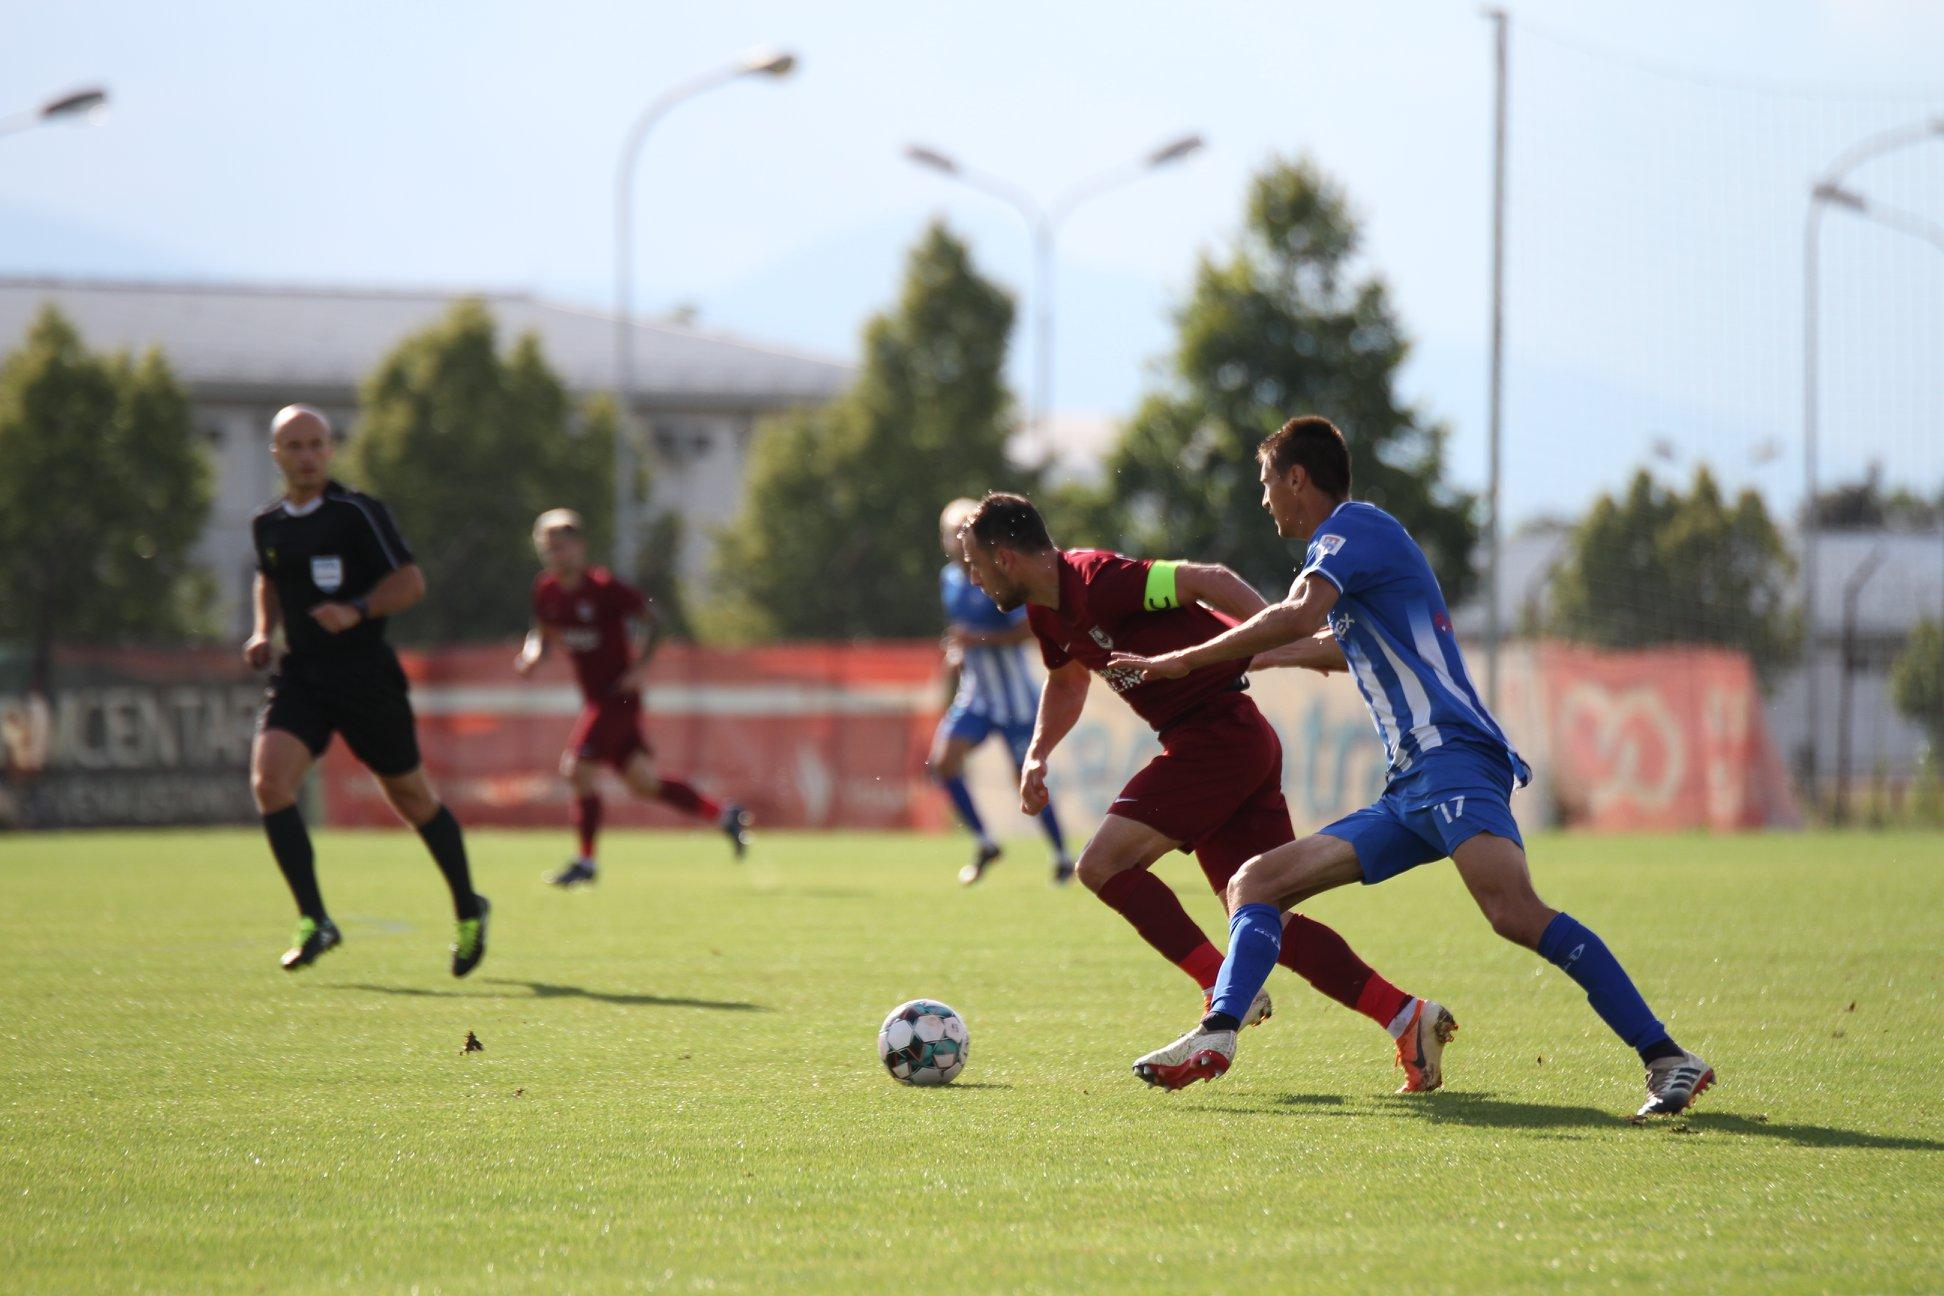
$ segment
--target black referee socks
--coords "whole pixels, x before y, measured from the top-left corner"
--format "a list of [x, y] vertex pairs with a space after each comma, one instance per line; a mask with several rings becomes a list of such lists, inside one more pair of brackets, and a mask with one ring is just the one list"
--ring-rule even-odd
[[315, 871], [314, 851], [301, 812], [295, 804], [261, 817], [274, 857], [303, 917], [321, 921], [327, 916], [320, 894]]
[[467, 858], [460, 826], [447, 807], [441, 804], [433, 817], [417, 828], [451, 892], [457, 918], [461, 921], [479, 916], [479, 900], [472, 887]]

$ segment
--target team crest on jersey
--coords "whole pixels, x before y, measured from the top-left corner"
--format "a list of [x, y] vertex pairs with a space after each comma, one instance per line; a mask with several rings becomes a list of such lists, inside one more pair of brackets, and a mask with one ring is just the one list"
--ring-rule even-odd
[[1344, 543], [1344, 537], [1336, 534], [1328, 534], [1317, 538], [1315, 546], [1318, 557], [1333, 555], [1340, 551]]
[[1113, 651], [1114, 647], [1112, 639], [1099, 626], [1089, 627], [1089, 635], [1098, 646], [1104, 650]]
[[343, 581], [343, 565], [341, 557], [334, 555], [314, 555], [310, 561], [311, 576], [315, 586], [323, 593], [330, 594], [338, 591]]

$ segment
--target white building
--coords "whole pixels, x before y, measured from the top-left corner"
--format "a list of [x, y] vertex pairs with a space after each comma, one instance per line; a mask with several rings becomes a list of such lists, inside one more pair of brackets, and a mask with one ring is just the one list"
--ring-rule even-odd
[[[240, 628], [246, 616], [251, 514], [277, 492], [266, 448], [268, 420], [280, 406], [299, 400], [323, 408], [341, 433], [355, 436], [357, 391], [364, 378], [402, 337], [434, 322], [461, 296], [482, 299], [499, 325], [503, 346], [529, 330], [537, 335], [548, 361], [576, 398], [615, 388], [614, 317], [517, 293], [366, 290], [247, 285], [0, 278], [0, 354], [17, 347], [43, 304], [53, 304], [73, 322], [92, 351], [162, 349], [187, 391], [215, 470], [214, 502], [197, 557], [218, 575], [225, 620]], [[653, 508], [679, 513], [684, 523], [683, 577], [694, 581], [706, 571], [710, 530], [725, 524], [737, 506], [754, 423], [763, 414], [828, 401], [852, 376], [844, 363], [659, 321], [636, 324], [637, 419], [656, 447]]]

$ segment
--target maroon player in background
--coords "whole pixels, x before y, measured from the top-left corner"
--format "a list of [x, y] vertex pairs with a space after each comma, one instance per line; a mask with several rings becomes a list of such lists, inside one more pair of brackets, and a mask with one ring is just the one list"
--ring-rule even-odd
[[[1172, 679], [1144, 679], [1140, 672], [1107, 668], [1114, 652], [1154, 654], [1200, 643], [1258, 612], [1266, 603], [1240, 576], [1222, 565], [1131, 559], [1109, 551], [1055, 548], [1037, 509], [1022, 495], [989, 493], [960, 529], [970, 578], [1003, 611], [1025, 605], [1049, 672], [1021, 776], [1022, 811], [1034, 815], [1046, 804], [1047, 759], [1080, 718], [1094, 672], [1156, 731], [1162, 751], [1127, 784], [1076, 861], [1078, 879], [1202, 988], [1206, 1006], [1222, 957], [1151, 866], [1176, 849], [1193, 854], [1219, 896], [1246, 860], [1295, 839], [1282, 788], [1282, 752], [1277, 734], [1247, 695], [1245, 669], [1277, 666], [1323, 668], [1342, 659], [1308, 641]], [[1446, 1014], [1438, 1004], [1402, 992], [1360, 959], [1336, 931], [1301, 914], [1288, 913], [1279, 961], [1324, 994], [1387, 1029], [1407, 1078], [1401, 1092], [1424, 1092], [1441, 1087]], [[1244, 1027], [1270, 1016], [1265, 991], [1250, 1006]]]
[[[585, 701], [562, 756], [561, 771], [575, 792], [573, 822], [579, 838], [579, 855], [548, 879], [561, 888], [594, 881], [597, 874], [595, 845], [602, 815], [598, 765], [609, 764], [634, 793], [714, 823], [727, 835], [739, 859], [748, 845], [749, 816], [740, 804], [721, 805], [682, 781], [661, 777], [642, 729], [642, 688], [656, 639], [656, 620], [647, 598], [600, 566], [590, 566], [580, 516], [571, 509], [552, 509], [537, 518], [533, 540], [545, 567], [533, 586], [534, 627], [514, 665], [522, 677], [530, 674], [556, 643], [568, 651]], [[631, 632], [632, 622], [643, 623], [645, 631]]]

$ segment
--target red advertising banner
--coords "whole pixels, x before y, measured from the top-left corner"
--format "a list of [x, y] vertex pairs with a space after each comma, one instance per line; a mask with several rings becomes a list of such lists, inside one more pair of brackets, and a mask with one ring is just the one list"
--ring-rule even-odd
[[[646, 696], [647, 734], [662, 772], [691, 781], [710, 796], [743, 801], [761, 825], [772, 827], [910, 828], [936, 823], [936, 811], [918, 784], [939, 695], [937, 647], [928, 642], [855, 645], [785, 645], [743, 650], [710, 650], [671, 644], [655, 655]], [[558, 826], [566, 821], [569, 793], [558, 773], [560, 755], [581, 700], [564, 663], [554, 661], [525, 681], [511, 670], [517, 644], [400, 653], [412, 687], [425, 766], [440, 794], [466, 823]], [[326, 814], [334, 824], [379, 825], [395, 822], [373, 781], [340, 744], [334, 744], [323, 763]], [[692, 821], [634, 797], [609, 795], [606, 813], [612, 824], [690, 827]]]
[[[718, 797], [744, 801], [764, 827], [934, 828], [947, 820], [942, 798], [923, 778], [923, 759], [942, 704], [935, 644], [795, 645], [726, 652], [673, 644], [658, 654], [650, 675], [647, 729], [663, 771]], [[1612, 831], [1776, 827], [1799, 823], [1791, 788], [1764, 721], [1762, 697], [1747, 658], [1729, 650], [1695, 647], [1619, 652], [1549, 642], [1507, 649], [1498, 715], [1536, 772], [1513, 806], [1522, 824]], [[62, 651], [48, 692], [29, 692], [17, 665], [0, 671], [0, 828], [254, 821], [246, 761], [262, 685], [229, 650], [98, 650]], [[467, 824], [564, 826], [569, 794], [557, 766], [580, 700], [564, 662], [523, 681], [512, 670], [514, 643], [404, 653], [426, 765], [440, 793]], [[1382, 751], [1356, 689], [1346, 678], [1279, 669], [1252, 676], [1252, 695], [1283, 736], [1288, 800], [1300, 831], [1313, 828], [1370, 801], [1383, 786]], [[1050, 784], [1069, 824], [1083, 832], [1155, 749], [1152, 733], [1104, 689], [1095, 689], [1085, 714], [1055, 756]], [[375, 827], [395, 822], [371, 778], [337, 742], [320, 765], [326, 821]], [[991, 743], [967, 767], [974, 793], [997, 832], [1027, 832], [1009, 764]], [[606, 799], [612, 823], [677, 827], [686, 820], [618, 791]]]
[[1799, 819], [1785, 772], [1767, 729], [1758, 687], [1748, 657], [1736, 651], [1696, 647], [1617, 652], [1548, 643], [1533, 649], [1546, 732], [1545, 759], [1560, 818], [1566, 825], [1613, 831], [1702, 827], [1721, 830], [1797, 824]]

